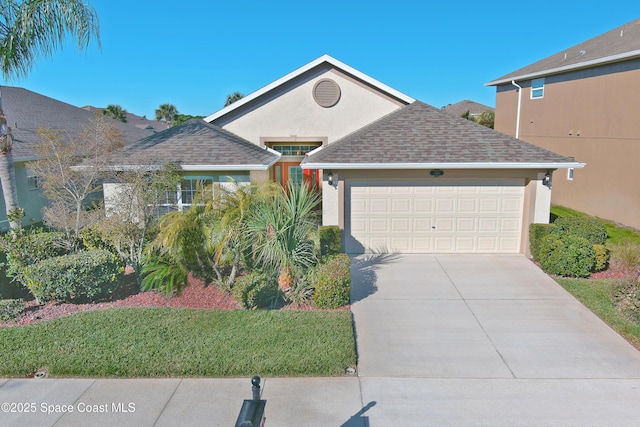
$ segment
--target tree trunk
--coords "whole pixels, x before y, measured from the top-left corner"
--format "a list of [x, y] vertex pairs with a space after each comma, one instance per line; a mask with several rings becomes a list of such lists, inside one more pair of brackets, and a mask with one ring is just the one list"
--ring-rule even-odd
[[[10, 127], [9, 129], [2, 105], [2, 96], [0, 91], [0, 184], [3, 192], [5, 205], [5, 210], [8, 220], [11, 212], [19, 208], [14, 164], [13, 162], [12, 147], [13, 142]], [[11, 228], [16, 228], [19, 224], [15, 221], [9, 221]]]

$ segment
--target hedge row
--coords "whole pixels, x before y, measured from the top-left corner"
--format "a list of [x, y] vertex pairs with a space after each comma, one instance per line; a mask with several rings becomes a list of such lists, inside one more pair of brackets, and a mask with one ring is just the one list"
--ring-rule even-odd
[[344, 254], [338, 254], [330, 257], [324, 263], [320, 265], [317, 272], [315, 290], [313, 300], [316, 305], [321, 308], [337, 308], [350, 303], [350, 286], [351, 282], [350, 267], [350, 259], [348, 255]]

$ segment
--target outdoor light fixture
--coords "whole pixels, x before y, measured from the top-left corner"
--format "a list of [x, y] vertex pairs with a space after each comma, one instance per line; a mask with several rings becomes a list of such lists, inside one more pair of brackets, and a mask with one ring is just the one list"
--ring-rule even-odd
[[546, 186], [550, 189], [551, 189], [552, 185], [551, 179], [551, 175], [548, 171], [543, 178], [542, 180], [542, 184]]
[[333, 186], [333, 182], [334, 176], [333, 178], [333, 173], [330, 171], [328, 175], [328, 184], [331, 186]]
[[429, 174], [435, 178], [437, 178], [443, 175], [444, 173], [444, 171], [439, 169], [434, 169], [430, 171]]

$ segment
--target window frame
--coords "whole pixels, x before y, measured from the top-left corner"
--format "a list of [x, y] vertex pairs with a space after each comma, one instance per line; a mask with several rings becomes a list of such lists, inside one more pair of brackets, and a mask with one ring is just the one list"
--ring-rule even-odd
[[544, 78], [539, 78], [531, 80], [531, 86], [530, 99], [540, 99], [544, 98], [544, 94], [545, 78], [543, 77]]
[[568, 168], [567, 171], [567, 180], [571, 181], [575, 180], [574, 179], [575, 168]]

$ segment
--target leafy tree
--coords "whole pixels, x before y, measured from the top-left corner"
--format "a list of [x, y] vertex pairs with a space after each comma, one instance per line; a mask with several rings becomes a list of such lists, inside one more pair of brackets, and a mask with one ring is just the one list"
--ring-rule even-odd
[[178, 114], [177, 118], [174, 121], [174, 125], [177, 125], [187, 121], [193, 118], [200, 119], [204, 118], [206, 116], [196, 116], [185, 114]]
[[44, 129], [38, 130], [42, 140], [36, 149], [40, 160], [31, 163], [30, 167], [42, 180], [43, 195], [50, 201], [50, 205], [44, 209], [44, 219], [47, 225], [65, 232], [71, 245], [77, 244], [82, 229], [98, 220], [103, 212], [88, 205], [88, 197], [99, 189], [101, 179], [105, 177], [111, 154], [123, 145], [120, 131], [113, 122], [109, 123], [101, 116], [96, 116], [83, 130], [79, 137], [73, 138], [58, 130]]
[[95, 246], [110, 250], [122, 258], [135, 271], [139, 285], [142, 279], [142, 272], [145, 262], [144, 249], [147, 243], [153, 238], [156, 222], [157, 212], [161, 198], [168, 191], [175, 191], [176, 187], [180, 181], [180, 165], [170, 164], [165, 165], [159, 170], [153, 168], [151, 162], [146, 159], [138, 158], [135, 163], [138, 167], [120, 172], [113, 179], [119, 191], [111, 197], [107, 206], [105, 206], [106, 216], [92, 227], [92, 231], [97, 232], [98, 238]]
[[237, 101], [245, 96], [245, 95], [237, 91], [235, 92], [227, 95], [224, 107], [228, 106]]
[[[94, 9], [81, 0], [0, 0], [0, 71], [6, 80], [18, 77], [26, 76], [40, 57], [48, 57], [70, 37], [80, 50], [86, 49], [93, 38], [99, 42], [99, 24], [97, 15]], [[19, 207], [16, 186], [12, 152], [13, 138], [4, 113], [0, 96], [0, 182], [3, 191], [7, 216]], [[17, 223], [10, 220], [11, 228], [17, 227]]]
[[103, 115], [110, 117], [121, 122], [127, 122], [127, 113], [126, 109], [123, 109], [120, 105], [114, 104], [109, 104], [103, 111]]
[[178, 117], [179, 113], [176, 107], [172, 104], [166, 104], [162, 104], [155, 110], [155, 114], [156, 120], [161, 121], [165, 121], [168, 127], [172, 127], [174, 119]]

